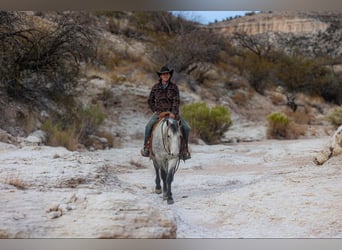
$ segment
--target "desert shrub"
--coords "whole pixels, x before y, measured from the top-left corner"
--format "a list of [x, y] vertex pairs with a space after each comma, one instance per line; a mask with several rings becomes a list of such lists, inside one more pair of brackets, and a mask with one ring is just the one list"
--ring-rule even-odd
[[336, 108], [327, 116], [327, 120], [334, 126], [337, 128], [338, 127], [341, 125], [342, 125], [342, 107], [337, 107], [339, 108]]
[[[65, 147], [70, 150], [76, 150], [78, 143], [82, 143], [88, 146], [92, 146], [87, 144], [89, 136], [95, 134], [100, 125], [102, 124], [106, 116], [101, 110], [100, 105], [93, 105], [85, 108], [78, 108], [75, 113], [72, 113], [63, 119], [49, 119], [43, 123], [42, 128], [47, 134], [47, 144], [51, 146], [61, 146]], [[113, 141], [109, 141], [109, 145], [113, 145]]]
[[306, 132], [308, 129], [308, 125], [303, 124], [299, 124], [292, 121], [290, 121], [289, 125], [286, 132], [286, 139], [297, 139], [301, 136], [304, 136]]
[[217, 143], [222, 135], [227, 131], [232, 122], [231, 123], [230, 111], [223, 106], [216, 106], [210, 109], [204, 102], [200, 102], [182, 106], [182, 115], [184, 119], [188, 121], [191, 127], [192, 133], [193, 133], [204, 141], [209, 144]]
[[73, 151], [77, 149], [77, 146], [79, 137], [74, 126], [63, 129], [62, 125], [59, 123], [55, 123], [50, 119], [43, 123], [42, 128], [47, 134], [47, 145], [54, 146], [62, 146], [68, 149]]
[[98, 105], [93, 105], [84, 108], [80, 108], [77, 113], [77, 123], [79, 124], [80, 138], [81, 140], [88, 135], [93, 134], [103, 122], [106, 116], [102, 111], [100, 106]]
[[283, 139], [287, 138], [287, 131], [289, 127], [290, 121], [289, 117], [283, 113], [279, 112], [275, 112], [270, 114], [267, 116], [268, 123], [267, 134], [268, 138]]
[[314, 117], [312, 114], [303, 112], [286, 112], [289, 116], [291, 120], [298, 124], [310, 124]]

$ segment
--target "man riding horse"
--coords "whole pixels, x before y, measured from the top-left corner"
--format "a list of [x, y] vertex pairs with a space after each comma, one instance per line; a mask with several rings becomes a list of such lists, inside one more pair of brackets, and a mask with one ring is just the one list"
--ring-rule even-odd
[[180, 159], [186, 160], [191, 158], [188, 148], [188, 140], [190, 129], [188, 123], [179, 115], [180, 98], [178, 86], [171, 81], [171, 78], [173, 74], [173, 70], [171, 70], [164, 65], [158, 73], [159, 81], [152, 88], [148, 100], [148, 104], [153, 113], [154, 113], [147, 124], [145, 128], [144, 146], [141, 151], [141, 155], [145, 157], [150, 157], [149, 139], [152, 131], [153, 126], [159, 119], [160, 113], [165, 112], [170, 112], [169, 117], [175, 119], [180, 120], [182, 125], [183, 133], [185, 141], [185, 147], [180, 154]]

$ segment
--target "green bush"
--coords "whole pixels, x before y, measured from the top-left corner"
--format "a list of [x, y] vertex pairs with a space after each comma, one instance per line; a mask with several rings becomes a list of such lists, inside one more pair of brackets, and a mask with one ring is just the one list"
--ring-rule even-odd
[[287, 138], [288, 130], [290, 122], [290, 118], [286, 115], [283, 113], [279, 112], [275, 112], [270, 114], [267, 116], [268, 123], [267, 134], [268, 138], [283, 139]]
[[200, 102], [182, 106], [182, 115], [184, 119], [188, 121], [191, 127], [191, 130], [194, 135], [200, 138], [204, 141], [209, 144], [217, 143], [222, 135], [226, 132], [232, 123], [229, 110], [223, 106], [216, 106], [210, 109], [204, 102]]
[[342, 125], [342, 107], [337, 107], [339, 108], [335, 108], [327, 117], [327, 120], [333, 125], [336, 127], [340, 127], [338, 126]]

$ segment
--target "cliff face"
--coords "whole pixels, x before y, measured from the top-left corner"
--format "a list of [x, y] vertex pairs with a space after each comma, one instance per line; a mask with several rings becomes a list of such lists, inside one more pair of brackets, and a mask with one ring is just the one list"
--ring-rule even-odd
[[328, 28], [328, 24], [320, 21], [308, 18], [300, 18], [294, 17], [292, 18], [280, 16], [276, 16], [268, 18], [263, 18], [258, 20], [254, 18], [247, 19], [246, 21], [242, 22], [223, 23], [213, 27], [223, 33], [228, 34], [232, 34], [235, 32], [240, 31], [245, 32], [252, 35], [262, 33], [272, 32], [291, 33], [318, 33], [319, 31], [324, 32]]
[[332, 22], [331, 17], [332, 16], [336, 17], [336, 21], [340, 19], [342, 13], [316, 13], [284, 12], [273, 12], [271, 13], [260, 13], [248, 16], [238, 18], [209, 25], [208, 28], [218, 31], [227, 35], [233, 34], [234, 32], [241, 31], [251, 35], [270, 32], [289, 33], [305, 35], [309, 33], [313, 34], [326, 31]]
[[[236, 32], [243, 32], [249, 35], [257, 35], [265, 38], [271, 41], [274, 46], [286, 51], [290, 51], [297, 48], [301, 51], [313, 56], [320, 55], [327, 55], [336, 58], [341, 58], [342, 50], [340, 45], [342, 40], [342, 11], [318, 11], [314, 12], [284, 11], [285, 12], [277, 11], [278, 12], [259, 13], [245, 16], [209, 25], [203, 28], [210, 29], [225, 36], [231, 36]], [[269, 36], [273, 33], [278, 36]]]

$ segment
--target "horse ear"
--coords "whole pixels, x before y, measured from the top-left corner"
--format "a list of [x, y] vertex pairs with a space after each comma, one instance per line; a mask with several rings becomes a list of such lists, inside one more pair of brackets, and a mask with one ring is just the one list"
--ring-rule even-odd
[[182, 124], [181, 120], [178, 120], [178, 126], [181, 126]]

